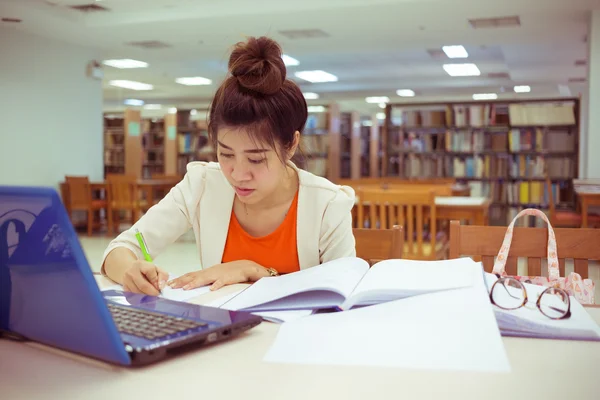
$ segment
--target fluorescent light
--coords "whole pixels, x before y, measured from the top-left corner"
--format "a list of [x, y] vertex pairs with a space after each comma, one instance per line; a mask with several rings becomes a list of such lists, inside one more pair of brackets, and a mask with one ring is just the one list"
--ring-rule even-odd
[[379, 120], [384, 120], [386, 118], [386, 114], [382, 112], [376, 114], [376, 118]]
[[443, 46], [442, 49], [446, 55], [450, 58], [467, 58], [468, 54], [465, 48], [461, 45], [452, 45], [450, 46]]
[[362, 121], [362, 126], [372, 126], [372, 121], [370, 120], [366, 120]]
[[196, 109], [192, 109], [190, 112], [190, 116], [191, 114], [192, 116], [197, 114], [197, 110]]
[[319, 97], [320, 96], [316, 93], [312, 92], [306, 92], [302, 94], [304, 95], [304, 97], [309, 100], [318, 99]]
[[385, 96], [374, 96], [370, 97], [366, 97], [365, 100], [368, 103], [374, 104], [377, 103], [386, 103], [390, 101], [389, 97]]
[[177, 112], [177, 108], [173, 107], [172, 107], [168, 109], [168, 113], [171, 114], [176, 114]]
[[144, 109], [149, 110], [158, 110], [162, 108], [162, 105], [160, 104], [146, 104], [144, 107]]
[[142, 106], [144, 105], [144, 101], [143, 100], [135, 99], [126, 99], [124, 102], [125, 105], [136, 106]]
[[455, 77], [456, 76], [479, 76], [481, 73], [477, 66], [471, 63], [467, 63], [465, 64], [444, 64], [443, 67], [446, 72], [451, 76]]
[[474, 100], [493, 100], [498, 98], [498, 95], [495, 93], [481, 93], [479, 94], [473, 94], [473, 96], [472, 96]]
[[311, 71], [301, 71], [295, 72], [295, 76], [301, 79], [308, 81], [312, 83], [333, 82], [338, 81], [338, 78], [336, 76], [321, 70], [315, 70]]
[[380, 103], [379, 106], [380, 108], [385, 109], [386, 107], [386, 103]]
[[327, 109], [323, 106], [308, 106], [307, 109], [309, 113], [319, 113], [327, 111], [325, 110]]
[[149, 64], [145, 62], [129, 59], [113, 59], [109, 60], [104, 60], [102, 64], [121, 69], [142, 68], [146, 68]]
[[212, 84], [212, 80], [202, 77], [183, 77], [181, 78], [177, 78], [175, 81], [180, 84], [190, 86], [208, 85]]
[[111, 80], [110, 82], [109, 80], [109, 85], [117, 87], [134, 90], [152, 90], [154, 85], [134, 81], [124, 80]]
[[524, 85], [520, 85], [518, 86], [514, 86], [514, 92], [519, 93], [529, 93], [531, 90], [530, 86]]
[[413, 90], [407, 89], [401, 89], [396, 91], [397, 95], [403, 97], [413, 97], [415, 96], [415, 92]]
[[295, 66], [299, 65], [299, 61], [298, 60], [294, 58], [284, 54], [282, 57], [285, 66]]

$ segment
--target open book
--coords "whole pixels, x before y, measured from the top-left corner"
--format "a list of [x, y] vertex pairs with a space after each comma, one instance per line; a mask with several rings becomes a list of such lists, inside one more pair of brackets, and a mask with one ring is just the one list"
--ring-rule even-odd
[[[600, 328], [583, 307], [574, 297], [570, 296], [571, 317], [565, 319], [554, 320], [543, 315], [535, 305], [538, 297], [547, 287], [524, 283], [529, 301], [526, 306], [513, 310], [505, 310], [493, 305], [498, 326], [502, 335], [506, 336], [574, 340], [587, 340], [600, 341]], [[497, 278], [494, 274], [485, 273], [485, 279], [489, 294], [489, 291]]]
[[476, 263], [469, 258], [439, 261], [389, 260], [382, 261], [369, 268], [369, 263], [359, 258], [349, 257], [331, 261], [318, 266], [283, 276], [263, 278], [227, 302], [224, 306], [231, 310], [261, 311], [339, 308], [346, 310], [359, 306], [365, 306], [422, 294], [473, 286], [477, 278], [481, 281], [482, 268], [480, 263]]

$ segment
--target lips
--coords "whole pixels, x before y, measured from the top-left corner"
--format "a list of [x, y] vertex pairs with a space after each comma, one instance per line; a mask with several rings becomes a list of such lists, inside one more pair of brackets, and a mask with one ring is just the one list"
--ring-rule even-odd
[[235, 187], [235, 190], [238, 195], [242, 197], [248, 196], [254, 192], [254, 189], [250, 189], [244, 188]]

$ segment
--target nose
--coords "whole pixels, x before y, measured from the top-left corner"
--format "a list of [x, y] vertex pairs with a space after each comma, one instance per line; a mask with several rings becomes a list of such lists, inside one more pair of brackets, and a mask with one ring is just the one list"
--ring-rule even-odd
[[234, 180], [238, 182], [242, 182], [250, 180], [251, 176], [250, 171], [248, 165], [244, 161], [236, 161], [231, 171], [231, 176]]

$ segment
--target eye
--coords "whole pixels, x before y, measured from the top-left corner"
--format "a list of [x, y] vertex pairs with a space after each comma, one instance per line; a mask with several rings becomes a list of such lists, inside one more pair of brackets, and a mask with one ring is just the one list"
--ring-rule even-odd
[[233, 154], [228, 154], [221, 152], [220, 155], [221, 157], [228, 158], [232, 158], [233, 156]]
[[263, 164], [261, 163], [265, 162], [265, 158], [257, 160], [249, 159], [248, 159], [250, 163], [255, 164]]

